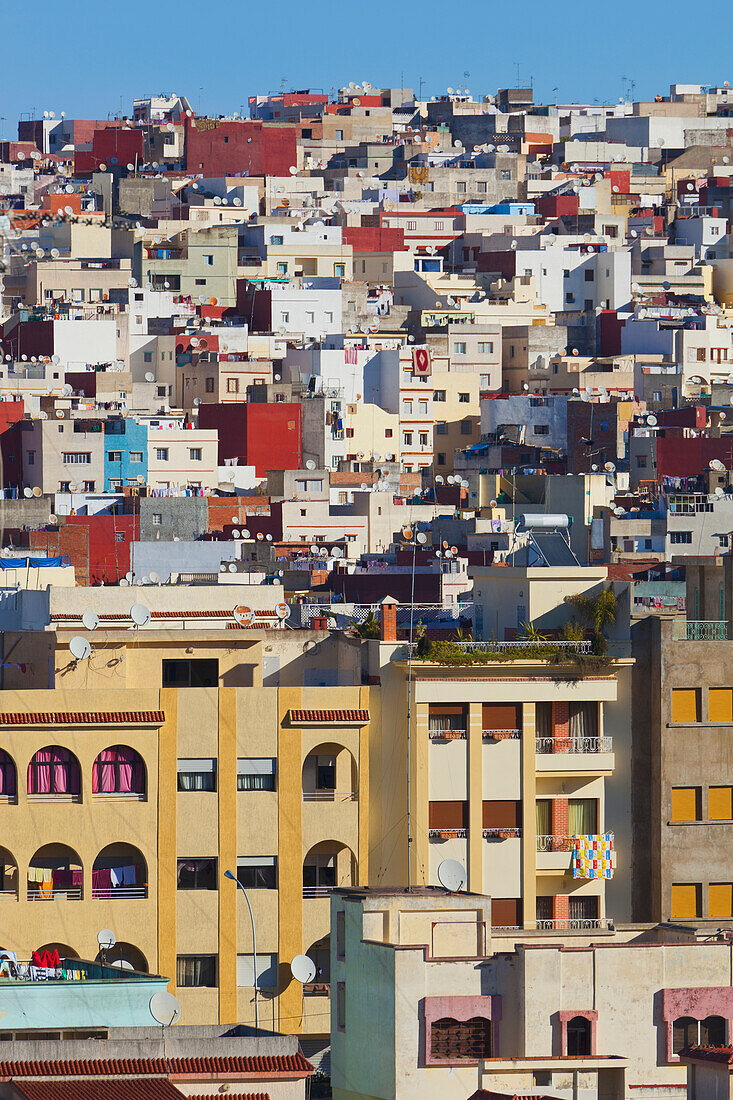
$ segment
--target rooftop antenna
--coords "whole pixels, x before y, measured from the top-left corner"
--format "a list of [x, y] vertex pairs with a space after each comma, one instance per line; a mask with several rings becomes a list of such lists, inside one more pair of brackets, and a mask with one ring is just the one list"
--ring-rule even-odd
[[466, 871], [462, 864], [456, 860], [450, 859], [441, 861], [437, 869], [437, 876], [440, 883], [448, 892], [453, 893], [459, 892], [461, 888], [465, 886], [467, 877]]

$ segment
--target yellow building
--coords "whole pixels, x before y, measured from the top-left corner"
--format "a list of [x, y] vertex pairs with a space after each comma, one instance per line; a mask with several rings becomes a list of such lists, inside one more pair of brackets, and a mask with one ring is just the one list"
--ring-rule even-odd
[[[125, 615], [111, 629], [81, 630], [71, 615], [52, 631], [23, 635], [14, 660], [29, 660], [22, 682], [10, 678], [0, 699], [0, 813], [4, 866], [0, 913], [0, 944], [24, 957], [40, 945], [61, 944], [66, 955], [96, 956], [98, 930], [109, 927], [116, 936], [118, 957], [136, 968], [170, 976], [186, 1023], [254, 1021], [252, 932], [245, 899], [223, 873], [232, 869], [248, 893], [256, 925], [260, 1027], [325, 1036], [329, 1032], [328, 944], [330, 891], [334, 886], [366, 883], [368, 874], [368, 744], [370, 724], [370, 687], [362, 686], [358, 641], [320, 631], [241, 629], [233, 620], [212, 628], [196, 626], [196, 612], [175, 613], [176, 629], [136, 628]], [[290, 959], [307, 951], [319, 967], [314, 983], [306, 989], [290, 977]], [[92, 643], [90, 657], [76, 661], [68, 645], [80, 633]]]

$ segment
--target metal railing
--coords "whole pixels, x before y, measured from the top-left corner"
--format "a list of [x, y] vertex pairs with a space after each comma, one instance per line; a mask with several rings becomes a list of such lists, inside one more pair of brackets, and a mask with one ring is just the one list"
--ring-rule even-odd
[[429, 828], [429, 839], [463, 839], [467, 838], [468, 832], [466, 828], [443, 827]]
[[521, 838], [522, 834], [521, 828], [517, 827], [487, 827], [482, 830], [483, 837], [487, 839], [498, 839]]
[[63, 896], [68, 900], [82, 900], [82, 887], [56, 887], [47, 893], [39, 891], [37, 883], [28, 883], [28, 901], [53, 901]]
[[612, 918], [586, 917], [566, 917], [568, 918], [537, 919], [535, 925], [537, 930], [550, 931], [613, 929], [613, 922]]
[[685, 622], [676, 619], [673, 623], [673, 640], [690, 641], [726, 641], [733, 640], [733, 635], [730, 622], [723, 620], [689, 620]]
[[[571, 852], [575, 846], [575, 837], [571, 835], [554, 834], [550, 835], [541, 835], [539, 833], [536, 837], [536, 848], [537, 852]], [[614, 838], [614, 833], [609, 833], [612, 843]]]
[[13, 900], [18, 900], [18, 889], [10, 889], [8, 890], [0, 890], [0, 901]]
[[429, 740], [453, 740], [466, 739], [468, 731], [464, 728], [429, 728]]
[[314, 791], [302, 791], [302, 802], [353, 802], [358, 801], [358, 792], [344, 792], [333, 790], [318, 790]]
[[612, 737], [608, 736], [572, 736], [568, 737], [536, 737], [536, 753], [541, 754], [597, 753], [612, 753]]
[[520, 739], [522, 730], [518, 729], [482, 729], [482, 738], [488, 740], [503, 740]]
[[336, 887], [334, 886], [303, 886], [303, 890], [302, 895], [304, 899], [311, 898], [315, 898], [328, 897]]
[[127, 886], [123, 886], [114, 887], [94, 887], [92, 891], [92, 897], [96, 899], [119, 900], [136, 899], [147, 898], [148, 894], [147, 885]]

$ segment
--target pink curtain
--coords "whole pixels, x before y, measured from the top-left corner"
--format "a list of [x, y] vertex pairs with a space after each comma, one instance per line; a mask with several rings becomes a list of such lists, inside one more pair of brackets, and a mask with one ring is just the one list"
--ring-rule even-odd
[[94, 793], [113, 793], [116, 788], [115, 762], [116, 754], [116, 749], [105, 749], [98, 756], [94, 763], [92, 788]]
[[78, 763], [75, 757], [69, 750], [55, 746], [50, 746], [38, 751], [30, 762], [28, 770], [28, 794], [80, 794], [80, 776]]
[[134, 784], [134, 779], [135, 765], [137, 754], [132, 750], [123, 746], [118, 746], [117, 748], [119, 775], [119, 788], [120, 792], [129, 793], [135, 791], [138, 793]]
[[8, 796], [15, 796], [16, 792], [16, 770], [14, 762], [7, 752], [0, 750], [0, 794]]
[[103, 750], [98, 756], [94, 764], [92, 781], [94, 793], [144, 793], [144, 773], [142, 760], [137, 752], [126, 746], [119, 745]]
[[29, 764], [28, 771], [28, 794], [45, 794], [50, 792], [51, 786], [51, 769], [50, 765], [52, 754], [50, 749], [42, 749], [36, 753]]

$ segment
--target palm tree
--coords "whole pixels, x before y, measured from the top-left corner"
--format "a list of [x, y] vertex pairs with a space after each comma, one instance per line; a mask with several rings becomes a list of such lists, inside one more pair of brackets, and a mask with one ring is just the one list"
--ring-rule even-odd
[[592, 652], [601, 655], [607, 651], [608, 643], [604, 632], [606, 628], [616, 622], [617, 608], [617, 600], [612, 590], [608, 588], [602, 590], [594, 596], [582, 593], [567, 597], [565, 601], [573, 606], [581, 617], [591, 629], [592, 637]]
[[380, 637], [380, 622], [374, 612], [370, 610], [362, 622], [358, 623], [354, 622], [354, 630], [357, 635], [363, 639], [375, 639]]

